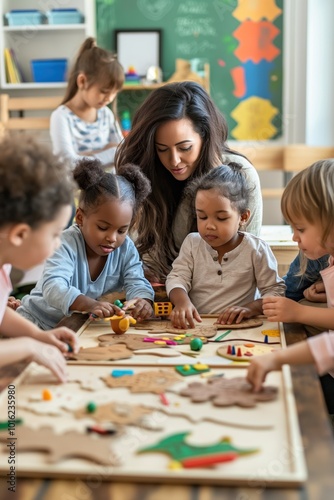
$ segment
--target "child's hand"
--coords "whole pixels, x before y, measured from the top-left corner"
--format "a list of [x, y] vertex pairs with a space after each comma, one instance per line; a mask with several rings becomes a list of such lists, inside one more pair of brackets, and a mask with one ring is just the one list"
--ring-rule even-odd
[[10, 296], [8, 297], [7, 306], [9, 307], [14, 310], [15, 310], [21, 305], [21, 301], [12, 296]]
[[271, 353], [269, 354], [255, 357], [251, 360], [246, 377], [247, 380], [253, 387], [254, 392], [259, 392], [268, 373], [275, 370], [278, 370], [282, 367], [277, 358], [276, 353]]
[[327, 298], [324, 284], [322, 281], [318, 281], [320, 282], [315, 283], [308, 288], [304, 290], [303, 294], [306, 299], [313, 302], [320, 302], [325, 303], [327, 302]]
[[247, 307], [243, 306], [230, 306], [223, 311], [219, 316], [217, 322], [219, 324], [225, 324], [240, 323], [243, 319], [248, 318], [246, 319], [253, 317], [257, 313]]
[[47, 331], [40, 331], [35, 337], [38, 341], [53, 345], [59, 349], [62, 353], [67, 354], [69, 350], [69, 345], [74, 353], [79, 352], [79, 342], [74, 332], [66, 327], [60, 327], [55, 329]]
[[123, 307], [122, 311], [129, 311], [133, 317], [137, 320], [144, 320], [150, 318], [153, 314], [153, 309], [151, 304], [149, 300], [140, 298], [135, 298], [128, 301]]
[[122, 309], [114, 304], [112, 304], [108, 302], [102, 302], [96, 301], [96, 305], [92, 307], [90, 307], [90, 313], [95, 315], [99, 317], [100, 318], [110, 317], [114, 315], [120, 316], [124, 315], [123, 309]]
[[66, 363], [65, 359], [59, 349], [53, 345], [48, 344], [39, 341], [30, 337], [25, 338], [21, 338], [24, 343], [24, 347], [27, 354], [26, 360], [33, 361], [50, 369], [60, 382], [66, 382]]
[[197, 310], [190, 301], [183, 305], [176, 305], [172, 311], [170, 317], [173, 327], [183, 329], [191, 328], [195, 328], [195, 323], [194, 318], [198, 322], [203, 322]]
[[271, 296], [273, 297], [266, 297], [262, 299], [262, 303], [263, 313], [269, 321], [276, 322], [298, 322], [298, 314], [303, 306], [292, 300], [284, 297]]

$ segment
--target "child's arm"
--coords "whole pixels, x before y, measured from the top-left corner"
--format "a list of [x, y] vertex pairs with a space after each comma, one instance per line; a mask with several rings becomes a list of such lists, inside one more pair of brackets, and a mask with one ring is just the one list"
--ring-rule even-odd
[[262, 299], [258, 299], [242, 306], [231, 306], [225, 309], [219, 316], [216, 322], [220, 324], [225, 324], [240, 323], [243, 319], [247, 319], [262, 314]]
[[199, 322], [202, 321], [200, 316], [197, 310], [189, 299], [188, 295], [184, 289], [175, 287], [171, 290], [169, 294], [169, 298], [174, 305], [175, 306], [171, 313], [170, 318], [174, 327], [182, 329], [195, 328], [195, 323], [194, 319]]
[[308, 341], [302, 341], [286, 348], [278, 350], [270, 354], [254, 357], [251, 361], [248, 370], [246, 378], [253, 386], [255, 392], [260, 391], [267, 374], [271, 371], [279, 370], [283, 364], [298, 365], [311, 364], [315, 362], [312, 352], [309, 345]]
[[66, 381], [66, 363], [65, 359], [61, 353], [57, 348], [38, 341], [30, 337], [19, 337], [21, 338], [9, 339], [2, 339], [0, 347], [0, 367], [11, 365], [18, 362], [23, 361], [29, 362], [33, 361], [50, 369], [61, 383]]
[[37, 341], [46, 343], [54, 346], [64, 353], [68, 352], [69, 348], [67, 347], [70, 345], [73, 351], [77, 352], [79, 348], [77, 338], [73, 331], [65, 327], [62, 327], [47, 331], [43, 331], [34, 324], [11, 309], [7, 307], [4, 314], [0, 327], [0, 333], [7, 337], [29, 337]]
[[263, 312], [267, 317], [269, 321], [278, 322], [295, 323], [299, 323], [318, 327], [325, 330], [330, 329], [334, 329], [334, 309], [328, 308], [318, 308], [301, 304], [289, 299], [281, 297], [265, 297], [263, 300]]

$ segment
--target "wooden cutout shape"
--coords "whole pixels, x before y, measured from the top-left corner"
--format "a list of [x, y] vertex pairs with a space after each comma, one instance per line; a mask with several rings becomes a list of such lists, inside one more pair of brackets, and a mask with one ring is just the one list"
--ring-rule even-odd
[[272, 386], [266, 386], [262, 388], [260, 392], [254, 392], [252, 386], [243, 377], [235, 377], [233, 378], [223, 378], [209, 379], [207, 383], [195, 382], [188, 384], [188, 386], [180, 391], [179, 395], [190, 397], [192, 402], [197, 403], [205, 402], [211, 400], [215, 406], [223, 406], [223, 407], [236, 405], [241, 407], [248, 408], [255, 407], [258, 402], [265, 402], [277, 399], [277, 388]]
[[[149, 349], [166, 348], [173, 347], [166, 344], [165, 345], [155, 344], [152, 342], [144, 342], [144, 339], [150, 337], [150, 334], [145, 335], [125, 333], [125, 334], [121, 336], [117, 336], [112, 334], [105, 334], [98, 337], [101, 346], [115, 345], [120, 344], [126, 344], [127, 347], [132, 350]], [[175, 340], [175, 335], [165, 335], [157, 337], [153, 336], [155, 341], [161, 341], [165, 339], [171, 340], [177, 342], [178, 345], [189, 345], [193, 337], [185, 337], [179, 340]], [[203, 344], [207, 343], [207, 337], [202, 339]], [[179, 335], [185, 335], [180, 333]]]
[[142, 405], [132, 405], [125, 403], [113, 402], [102, 405], [98, 405], [95, 411], [91, 413], [87, 412], [86, 407], [79, 409], [74, 412], [74, 416], [77, 418], [91, 418], [98, 422], [103, 423], [105, 422], [123, 426], [127, 425], [131, 425], [153, 430], [158, 430], [162, 428], [153, 419], [147, 418], [155, 411]]
[[[62, 434], [55, 434], [51, 427], [42, 427], [38, 429], [34, 429], [24, 426], [20, 426], [16, 428], [16, 450], [20, 453], [25, 451], [29, 452], [34, 451], [43, 451], [49, 454], [46, 460], [49, 463], [55, 463], [68, 458], [76, 457], [81, 458], [104, 465], [119, 465], [119, 461], [112, 451], [111, 446], [112, 438], [106, 437], [101, 438], [89, 434], [85, 434], [74, 431], [68, 431]], [[7, 433], [0, 433], [0, 442], [7, 442], [8, 437]]]
[[[135, 356], [136, 355], [145, 355], [145, 354], [163, 357], [169, 358], [178, 357], [179, 357], [183, 354], [173, 349], [166, 349], [164, 348], [160, 349], [156, 348], [155, 350], [146, 350], [134, 351]], [[162, 347], [164, 346], [159, 346]]]
[[263, 321], [261, 319], [257, 318], [251, 318], [243, 320], [240, 323], [236, 324], [221, 324], [217, 323], [213, 324], [217, 327], [218, 330], [225, 329], [245, 329], [258, 327], [263, 325]]
[[[217, 349], [217, 354], [225, 358], [235, 361], [249, 362], [251, 358], [255, 356], [264, 355], [276, 350], [270, 343], [268, 344], [264, 343], [260, 344], [256, 344], [250, 347], [251, 341], [245, 344], [230, 344], [222, 346]], [[235, 350], [235, 354], [228, 354], [227, 350], [233, 346]], [[241, 352], [241, 356], [237, 355], [239, 348]]]
[[125, 345], [121, 344], [117, 344], [109, 347], [107, 346], [90, 347], [88, 348], [80, 348], [80, 351], [76, 354], [71, 353], [68, 359], [73, 360], [96, 361], [104, 361], [124, 359], [131, 358], [133, 354]]
[[176, 335], [189, 334], [196, 336], [202, 336], [208, 338], [213, 337], [217, 332], [217, 325], [215, 324], [208, 326], [204, 326], [196, 325], [196, 328], [180, 329], [174, 328], [171, 321], [165, 320], [160, 321], [146, 321], [141, 323], [137, 323], [136, 330], [142, 330], [149, 331], [149, 335], [152, 335], [164, 333], [168, 333]]
[[159, 333], [164, 333], [166, 332], [166, 328], [172, 327], [171, 321], [167, 320], [157, 320], [153, 321], [149, 320], [146, 320], [142, 322], [137, 322], [137, 324], [135, 327], [136, 330], [141, 330], [150, 331], [150, 334]]
[[112, 388], [119, 387], [128, 387], [132, 393], [151, 393], [160, 394], [165, 392], [170, 387], [182, 379], [173, 371], [169, 370], [152, 370], [138, 373], [134, 375], [128, 375], [118, 378], [110, 376], [103, 378], [108, 387]]
[[101, 378], [96, 378], [96, 376], [94, 372], [86, 372], [84, 375], [80, 374], [80, 378], [75, 376], [76, 375], [69, 376], [67, 380], [68, 383], [74, 382], [80, 384], [81, 389], [89, 391], [99, 391], [100, 389], [104, 389], [106, 386], [104, 382]]

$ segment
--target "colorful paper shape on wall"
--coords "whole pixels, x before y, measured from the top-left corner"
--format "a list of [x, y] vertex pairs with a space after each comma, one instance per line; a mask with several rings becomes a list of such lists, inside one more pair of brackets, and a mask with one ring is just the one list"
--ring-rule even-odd
[[238, 0], [238, 5], [232, 14], [236, 18], [241, 22], [245, 21], [247, 19], [254, 21], [258, 21], [265, 18], [272, 21], [282, 13], [282, 11], [276, 4], [275, 0]]
[[269, 100], [264, 99], [257, 97], [251, 97], [241, 102], [232, 112], [231, 116], [237, 121], [238, 125], [231, 131], [231, 135], [238, 140], [266, 140], [271, 138], [275, 135], [277, 131], [276, 127], [272, 125], [271, 120], [278, 114], [278, 109], [273, 106]]
[[236, 39], [240, 42], [238, 47], [234, 52], [237, 58], [243, 62], [250, 60], [257, 63], [263, 59], [271, 61], [277, 57], [280, 53], [280, 51], [272, 42], [280, 32], [273, 24], [267, 21], [254, 22], [252, 21], [244, 21], [233, 33]]

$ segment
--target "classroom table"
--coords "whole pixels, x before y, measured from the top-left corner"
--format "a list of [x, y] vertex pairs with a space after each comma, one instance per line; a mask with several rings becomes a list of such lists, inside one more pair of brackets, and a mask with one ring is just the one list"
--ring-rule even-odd
[[[164, 500], [170, 498], [177, 500], [275, 500], [283, 498], [287, 500], [326, 500], [333, 498], [334, 488], [333, 466], [334, 462], [334, 439], [318, 377], [313, 367], [293, 367], [291, 371], [294, 391], [308, 472], [308, 479], [301, 488], [266, 488], [266, 484], [258, 484], [252, 487], [201, 486], [149, 484], [145, 483], [100, 481], [93, 476], [87, 480], [35, 479], [18, 478], [16, 494], [7, 491], [6, 479], [0, 478], [1, 499], [30, 500], [133, 500]], [[305, 332], [302, 326], [297, 324], [284, 324], [286, 340], [288, 345], [306, 338]], [[24, 364], [0, 369], [0, 390], [4, 389], [16, 375], [23, 370]], [[75, 314], [60, 323], [77, 331], [85, 319], [82, 315]]]

